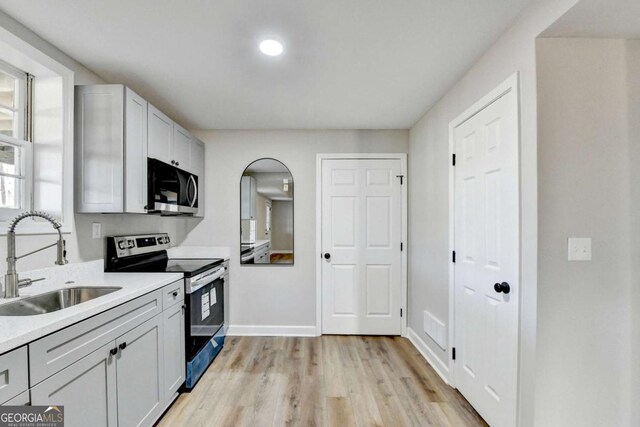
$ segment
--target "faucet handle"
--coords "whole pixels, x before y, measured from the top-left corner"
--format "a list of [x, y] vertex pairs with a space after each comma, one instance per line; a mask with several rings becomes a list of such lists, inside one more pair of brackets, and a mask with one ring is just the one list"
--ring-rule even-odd
[[18, 281], [18, 287], [21, 288], [30, 286], [35, 282], [42, 281], [46, 279], [44, 278], [32, 279], [26, 278], [28, 279], [22, 279]]
[[68, 262], [66, 258], [66, 243], [64, 239], [60, 238], [57, 243], [57, 259], [55, 263], [57, 265], [64, 265], [68, 263]]

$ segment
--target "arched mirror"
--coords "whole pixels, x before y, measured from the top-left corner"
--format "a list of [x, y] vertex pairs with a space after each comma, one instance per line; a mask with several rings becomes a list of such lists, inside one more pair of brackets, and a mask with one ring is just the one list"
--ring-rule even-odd
[[294, 261], [294, 185], [293, 178], [288, 168], [281, 162], [275, 159], [265, 158], [254, 161], [248, 165], [242, 175], [240, 186], [240, 212], [241, 244], [240, 255], [241, 265], [292, 265]]

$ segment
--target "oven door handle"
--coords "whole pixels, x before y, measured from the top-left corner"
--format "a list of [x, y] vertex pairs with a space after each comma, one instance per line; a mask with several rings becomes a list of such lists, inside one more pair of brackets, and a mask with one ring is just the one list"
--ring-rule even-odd
[[196, 281], [190, 284], [190, 291], [191, 293], [198, 290], [208, 284], [218, 279], [224, 275], [227, 269], [223, 267], [217, 271], [201, 277]]
[[256, 253], [252, 252], [250, 254], [246, 255], [243, 257], [241, 257], [241, 262], [250, 261], [248, 260], [254, 259]]

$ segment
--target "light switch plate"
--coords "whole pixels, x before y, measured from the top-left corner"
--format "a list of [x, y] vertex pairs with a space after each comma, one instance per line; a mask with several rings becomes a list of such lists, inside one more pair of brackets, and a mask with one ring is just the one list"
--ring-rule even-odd
[[592, 251], [591, 238], [568, 238], [568, 261], [592, 261]]
[[92, 225], [92, 238], [97, 239], [101, 238], [102, 237], [101, 230], [101, 223], [95, 223], [95, 221]]

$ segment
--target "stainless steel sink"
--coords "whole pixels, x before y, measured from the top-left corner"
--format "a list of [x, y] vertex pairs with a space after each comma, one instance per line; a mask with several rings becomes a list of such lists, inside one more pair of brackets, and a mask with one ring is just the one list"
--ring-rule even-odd
[[25, 298], [4, 304], [0, 305], [0, 316], [30, 316], [54, 312], [66, 308], [103, 296], [121, 289], [121, 287], [73, 287], [58, 290], [38, 295]]

